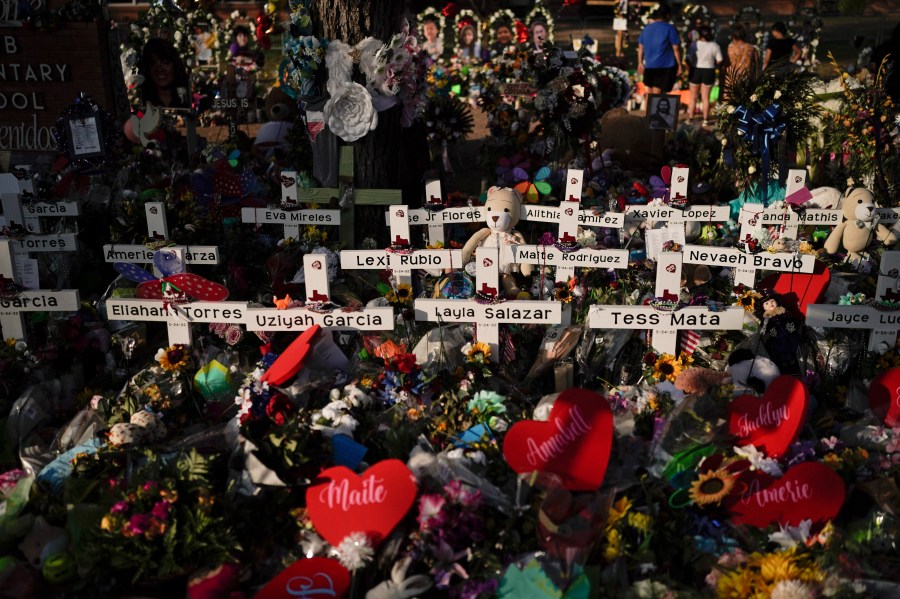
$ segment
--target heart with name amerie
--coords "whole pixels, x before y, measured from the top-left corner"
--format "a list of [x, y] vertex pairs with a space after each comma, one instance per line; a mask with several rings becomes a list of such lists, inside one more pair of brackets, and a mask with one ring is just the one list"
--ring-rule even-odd
[[289, 566], [268, 583], [255, 595], [254, 599], [319, 598], [345, 598], [350, 588], [350, 572], [336, 560], [322, 557], [311, 557], [298, 560]]
[[729, 406], [729, 432], [738, 438], [736, 445], [741, 446], [753, 445], [773, 458], [784, 454], [797, 437], [805, 419], [809, 399], [806, 386], [797, 379], [789, 376], [780, 376], [771, 383], [762, 398], [745, 394], [734, 399]]
[[597, 490], [602, 483], [610, 457], [613, 435], [613, 416], [605, 397], [584, 389], [572, 388], [561, 393], [555, 401], [547, 421], [522, 421], [515, 424], [509, 429], [503, 444], [504, 457], [511, 468], [517, 473], [546, 472], [558, 475], [568, 490]]
[[815, 524], [822, 523], [837, 516], [845, 500], [845, 486], [840, 476], [829, 467], [817, 462], [805, 462], [790, 469], [779, 479], [767, 486], [762, 486], [758, 480], [752, 480], [743, 496], [731, 506], [732, 522], [737, 525], [746, 525], [761, 528], [774, 524], [797, 526], [805, 519], [810, 519]]
[[360, 475], [345, 467], [339, 466], [324, 470], [317, 478], [318, 482], [307, 489], [306, 496], [308, 514], [317, 531], [333, 546], [338, 546], [350, 533], [361, 532], [365, 534], [374, 547], [383, 541], [406, 514], [414, 502], [417, 494], [417, 483], [413, 474], [401, 460], [391, 459], [378, 462]]
[[884, 421], [887, 426], [894, 427], [900, 425], [900, 368], [892, 368], [882, 373], [873, 380], [869, 389], [869, 406], [876, 415]]

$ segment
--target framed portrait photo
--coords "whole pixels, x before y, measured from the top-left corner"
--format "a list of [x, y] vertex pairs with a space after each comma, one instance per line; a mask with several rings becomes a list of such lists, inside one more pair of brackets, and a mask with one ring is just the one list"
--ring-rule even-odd
[[678, 120], [679, 102], [679, 97], [675, 95], [663, 94], [652, 94], [648, 96], [647, 105], [647, 110], [648, 128], [655, 130], [661, 130], [674, 131], [677, 125]]
[[68, 148], [71, 159], [98, 158], [105, 157], [102, 125], [97, 117], [93, 116], [80, 117], [81, 116], [67, 118]]

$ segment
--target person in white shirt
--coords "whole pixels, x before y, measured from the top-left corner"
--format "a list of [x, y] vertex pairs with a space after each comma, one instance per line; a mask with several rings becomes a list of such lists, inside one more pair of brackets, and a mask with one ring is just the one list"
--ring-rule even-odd
[[699, 28], [699, 39], [692, 46], [692, 51], [688, 53], [692, 58], [694, 67], [689, 80], [689, 86], [691, 95], [688, 110], [689, 118], [693, 118], [699, 95], [701, 102], [701, 107], [703, 118], [703, 126], [709, 126], [710, 92], [716, 80], [716, 67], [722, 63], [723, 57], [720, 46], [714, 41], [711, 29], [707, 25]]

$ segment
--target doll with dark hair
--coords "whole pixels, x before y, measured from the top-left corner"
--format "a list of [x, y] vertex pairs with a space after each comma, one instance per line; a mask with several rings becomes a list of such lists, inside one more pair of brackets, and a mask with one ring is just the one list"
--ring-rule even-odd
[[798, 354], [801, 332], [799, 324], [795, 318], [785, 309], [781, 295], [771, 290], [767, 289], [762, 291], [763, 298], [757, 302], [756, 315], [761, 322], [760, 333], [761, 340], [770, 358], [779, 368], [783, 374], [795, 374], [799, 373]]
[[139, 71], [144, 79], [140, 86], [140, 94], [142, 103], [150, 103], [156, 106], [174, 108], [189, 108], [191, 104], [190, 87], [188, 74], [183, 62], [177, 51], [171, 43], [160, 38], [151, 38], [144, 46], [139, 64]]

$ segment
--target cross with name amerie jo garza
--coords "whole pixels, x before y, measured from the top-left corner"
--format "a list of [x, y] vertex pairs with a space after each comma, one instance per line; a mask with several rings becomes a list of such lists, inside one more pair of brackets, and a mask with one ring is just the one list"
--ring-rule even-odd
[[476, 250], [476, 297], [468, 299], [436, 299], [420, 298], [415, 300], [415, 319], [419, 321], [472, 323], [476, 324], [475, 339], [491, 346], [491, 361], [499, 362], [499, 325], [503, 323], [532, 324], [559, 324], [562, 316], [560, 302], [552, 301], [520, 300], [500, 301], [502, 294], [499, 273], [499, 252], [497, 247], [481, 247]]

